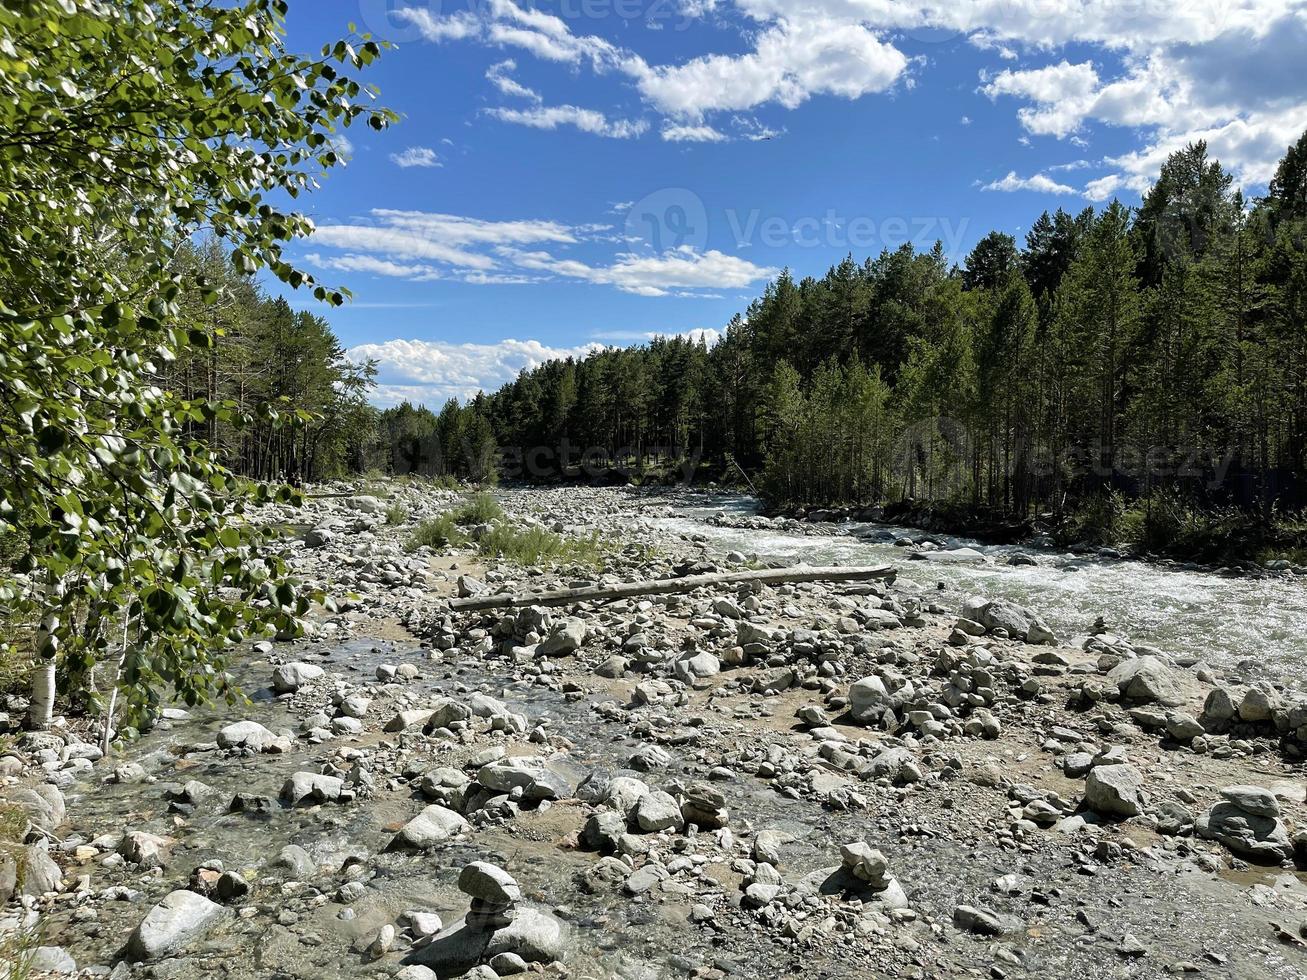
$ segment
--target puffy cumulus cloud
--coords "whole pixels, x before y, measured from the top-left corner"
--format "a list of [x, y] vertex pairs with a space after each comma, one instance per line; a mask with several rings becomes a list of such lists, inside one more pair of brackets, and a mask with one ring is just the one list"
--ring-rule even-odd
[[452, 397], [467, 401], [481, 391], [493, 391], [516, 378], [522, 370], [534, 368], [552, 359], [583, 356], [600, 347], [597, 343], [567, 348], [547, 346], [535, 340], [507, 339], [488, 344], [395, 339], [379, 343], [359, 345], [347, 351], [347, 357], [358, 363], [373, 361], [377, 363], [379, 383], [373, 394], [373, 401], [382, 406], [393, 405], [405, 400], [426, 404], [436, 410]]
[[981, 190], [1005, 192], [1029, 191], [1052, 194], [1072, 194], [1077, 193], [1075, 188], [1057, 182], [1043, 174], [1036, 174], [1027, 178], [1019, 177], [1013, 170], [1003, 178], [992, 182], [983, 186]]
[[1260, 37], [1266, 36], [1273, 21], [1298, 7], [1296, 0], [1189, 0], [1181, 4], [1170, 0], [924, 0], [734, 0], [740, 10], [757, 20], [820, 18], [861, 23], [886, 31], [931, 31], [933, 36], [967, 35], [991, 47], [996, 40], [1045, 48], [1076, 42], [1096, 44], [1120, 50], [1144, 50], [1158, 44], [1205, 43], [1228, 31], [1242, 31]]
[[690, 246], [683, 246], [660, 254], [642, 255], [631, 253], [619, 254], [611, 265], [595, 266], [576, 260], [557, 257], [547, 252], [501, 249], [500, 253], [520, 268], [566, 278], [613, 286], [624, 292], [650, 297], [689, 296], [704, 298], [704, 294], [695, 290], [746, 287], [775, 275], [777, 270], [756, 265], [746, 260], [714, 250], [700, 251]]
[[569, 105], [555, 106], [538, 106], [522, 109], [498, 107], [485, 110], [486, 114], [502, 121], [545, 130], [554, 130], [560, 127], [573, 127], [585, 133], [616, 139], [628, 139], [639, 136], [648, 130], [648, 122], [644, 120], [609, 119], [603, 112]]
[[410, 147], [400, 153], [390, 155], [391, 161], [402, 168], [420, 167], [425, 168], [438, 167], [442, 166], [438, 156], [434, 150], [426, 147]]
[[700, 57], [678, 66], [646, 67], [636, 78], [637, 89], [659, 110], [677, 118], [698, 119], [708, 112], [720, 110], [746, 110], [772, 102], [793, 109], [815, 95], [826, 94], [852, 99], [889, 89], [907, 70], [908, 58], [865, 27], [851, 23], [784, 20], [761, 34], [753, 51], [742, 55], [712, 55]]

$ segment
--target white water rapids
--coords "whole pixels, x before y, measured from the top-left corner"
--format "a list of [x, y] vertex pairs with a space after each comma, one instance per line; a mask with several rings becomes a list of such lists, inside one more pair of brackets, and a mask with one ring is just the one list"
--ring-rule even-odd
[[[741, 497], [723, 497], [699, 506], [681, 508], [677, 517], [657, 519], [657, 525], [670, 532], [705, 536], [715, 552], [739, 551], [763, 559], [854, 565], [893, 564], [900, 572], [900, 582], [919, 586], [925, 599], [937, 592], [942, 604], [955, 607], [964, 596], [974, 594], [1006, 598], [1035, 609], [1065, 642], [1087, 631], [1101, 614], [1111, 631], [1178, 656], [1195, 656], [1235, 675], [1245, 674], [1279, 680], [1294, 688], [1307, 688], [1307, 578], [1236, 578], [1135, 561], [1120, 561], [1019, 547], [986, 545], [970, 539], [931, 535], [951, 548], [972, 547], [990, 559], [986, 564], [907, 561], [906, 549], [861, 537], [889, 531], [892, 536], [919, 535], [923, 532], [875, 524], [842, 524], [834, 536], [813, 536], [715, 526], [708, 520], [720, 512], [744, 517], [755, 512], [754, 500]], [[1038, 564], [1012, 567], [1005, 560], [1016, 551], [1032, 555]]]

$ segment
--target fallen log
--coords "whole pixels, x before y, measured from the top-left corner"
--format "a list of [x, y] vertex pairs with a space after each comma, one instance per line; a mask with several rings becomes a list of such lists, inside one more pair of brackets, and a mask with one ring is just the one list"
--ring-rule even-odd
[[757, 582], [768, 585], [822, 581], [831, 582], [882, 580], [893, 583], [898, 572], [891, 566], [863, 567], [820, 567], [800, 565], [783, 568], [718, 573], [624, 583], [608, 586], [587, 586], [540, 593], [497, 593], [450, 600], [450, 608], [454, 610], [473, 611], [536, 605], [553, 606], [589, 601], [600, 601], [636, 597], [690, 592], [703, 587]]

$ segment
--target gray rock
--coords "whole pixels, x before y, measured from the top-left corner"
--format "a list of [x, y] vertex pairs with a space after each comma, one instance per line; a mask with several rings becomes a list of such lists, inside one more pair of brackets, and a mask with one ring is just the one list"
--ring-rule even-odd
[[461, 870], [458, 881], [458, 889], [472, 898], [495, 904], [509, 904], [519, 902], [522, 897], [518, 884], [510, 874], [497, 866], [486, 862], [474, 862], [467, 865]]
[[217, 745], [223, 749], [246, 749], [256, 752], [285, 752], [289, 747], [288, 740], [273, 733], [259, 723], [252, 721], [243, 721], [224, 726], [217, 735]]
[[896, 700], [879, 677], [869, 676], [856, 681], [849, 689], [849, 710], [854, 720], [863, 723], [879, 723], [888, 711], [892, 715]]
[[339, 801], [344, 787], [344, 782], [341, 778], [319, 774], [304, 772], [296, 772], [285, 781], [281, 790], [280, 797], [283, 802], [291, 806], [309, 805]]
[[966, 905], [959, 905], [954, 909], [953, 916], [954, 924], [959, 928], [979, 935], [994, 936], [1002, 935], [1006, 931], [1002, 919], [995, 913], [989, 910]]
[[206, 933], [217, 923], [228, 915], [228, 910], [191, 891], [178, 890], [172, 892], [149, 911], [128, 940], [126, 951], [128, 959], [134, 961], [153, 960], [179, 952]]
[[53, 946], [38, 946], [32, 953], [26, 965], [33, 973], [40, 974], [71, 975], [77, 972], [76, 960], [63, 947]]
[[[17, 786], [4, 790], [3, 802], [9, 806], [18, 808], [26, 816], [29, 827], [52, 833], [63, 823], [66, 815], [65, 801], [62, 793], [56, 786], [46, 783], [29, 787]], [[22, 836], [26, 836], [29, 830], [24, 830]]]
[[298, 662], [280, 665], [274, 671], [272, 677], [272, 689], [279, 694], [288, 693], [295, 693], [302, 687], [313, 681], [321, 678], [325, 672], [322, 667], [313, 664]]
[[1262, 787], [1247, 785], [1233, 785], [1222, 788], [1220, 792], [1222, 797], [1246, 813], [1269, 818], [1278, 818], [1281, 812], [1279, 802], [1273, 792]]
[[536, 654], [547, 657], [568, 655], [580, 649], [586, 638], [586, 625], [581, 619], [569, 618], [555, 624], [546, 638], [537, 647]]
[[561, 958], [566, 947], [563, 925], [551, 916], [532, 909], [520, 909], [510, 925], [491, 931], [469, 929], [465, 923], [445, 930], [429, 944], [411, 953], [405, 963], [427, 966], [441, 976], [461, 976], [477, 965], [502, 954], [514, 954], [528, 963], [550, 963]]
[[1184, 690], [1174, 670], [1155, 657], [1145, 656], [1130, 660], [1123, 661], [1108, 673], [1108, 680], [1117, 686], [1121, 696], [1137, 702], [1146, 703], [1156, 702], [1169, 707], [1181, 706], [1185, 699]]
[[1143, 804], [1142, 795], [1143, 777], [1134, 767], [1126, 764], [1095, 766], [1086, 779], [1085, 802], [1091, 809], [1100, 814], [1128, 817], [1137, 816], [1142, 810]]
[[0, 850], [0, 907], [4, 906], [13, 895], [17, 888], [17, 863], [14, 857], [6, 851]]
[[312, 878], [316, 873], [318, 868], [317, 864], [307, 852], [298, 845], [291, 844], [282, 848], [277, 857], [271, 863], [273, 868], [287, 870], [297, 878]]
[[685, 826], [679, 803], [669, 794], [662, 791], [653, 791], [640, 798], [634, 810], [634, 820], [642, 832], [654, 833], [666, 830], [678, 830]]
[[388, 845], [388, 850], [407, 850], [422, 851], [430, 849], [456, 835], [469, 832], [472, 827], [460, 814], [434, 803], [426, 808], [403, 827]]
[[59, 891], [62, 886], [62, 871], [42, 846], [30, 845], [20, 853], [18, 864], [21, 871], [21, 883], [18, 889], [20, 895], [37, 898], [47, 893]]
[[1286, 826], [1282, 820], [1247, 812], [1234, 803], [1223, 800], [1198, 818], [1195, 829], [1199, 837], [1219, 842], [1235, 854], [1259, 863], [1276, 864], [1292, 859], [1293, 847]]

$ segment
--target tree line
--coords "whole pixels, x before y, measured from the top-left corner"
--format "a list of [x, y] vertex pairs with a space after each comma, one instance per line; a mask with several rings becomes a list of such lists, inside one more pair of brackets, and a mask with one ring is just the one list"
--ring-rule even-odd
[[1265, 515], [1307, 503], [1307, 133], [1284, 155], [1264, 197], [1249, 203], [1201, 141], [1171, 155], [1137, 209], [1115, 201], [1100, 211], [1042, 213], [1020, 244], [1002, 231], [986, 235], [959, 266], [950, 265], [939, 245], [923, 252], [909, 244], [859, 263], [850, 256], [819, 278], [796, 279], [787, 269], [729, 325], [716, 346], [674, 337], [532, 369], [478, 404], [500, 446], [550, 448], [557, 460], [550, 475], [574, 471], [586, 453], [651, 473], [693, 455], [716, 476], [738, 465], [775, 505], [864, 504], [905, 498], [959, 502], [1011, 515], [1069, 511], [1109, 494], [1131, 499], [1182, 498], [1202, 506], [1233, 504]]

